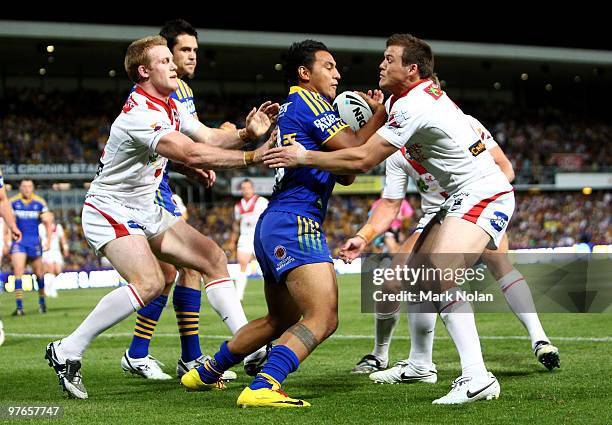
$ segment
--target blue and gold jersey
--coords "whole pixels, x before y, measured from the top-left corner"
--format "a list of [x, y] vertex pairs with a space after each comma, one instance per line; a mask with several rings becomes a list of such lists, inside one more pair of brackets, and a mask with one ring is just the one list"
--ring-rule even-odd
[[19, 228], [22, 233], [24, 242], [34, 242], [39, 241], [39, 232], [38, 228], [41, 214], [49, 211], [45, 200], [41, 197], [35, 194], [33, 194], [31, 198], [26, 200], [20, 193], [10, 199], [13, 210], [15, 214], [17, 227]]
[[[159, 205], [175, 216], [180, 216], [182, 215], [178, 207], [171, 198], [173, 194], [169, 184], [169, 171], [170, 163], [168, 163], [166, 167], [159, 187], [156, 193], [155, 203]], [[196, 114], [193, 92], [189, 86], [183, 81], [178, 79], [179, 88], [169, 96], [185, 105], [189, 113]]]
[[[338, 115], [328, 100], [318, 93], [309, 91], [297, 86], [293, 86], [285, 103], [281, 106], [278, 117], [278, 126], [279, 130], [277, 142], [279, 146], [286, 145], [292, 140], [299, 142], [308, 150], [320, 150], [333, 137], [348, 126]], [[269, 204], [268, 211], [280, 211], [296, 213], [307, 217], [323, 220], [326, 214], [327, 204], [336, 180], [335, 176], [329, 172], [307, 167], [288, 169], [277, 169], [274, 191]]]

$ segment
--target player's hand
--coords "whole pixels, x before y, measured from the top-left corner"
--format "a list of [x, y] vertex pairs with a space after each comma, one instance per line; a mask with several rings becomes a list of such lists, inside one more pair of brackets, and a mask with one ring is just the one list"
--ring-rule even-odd
[[263, 163], [270, 168], [293, 168], [304, 164], [307, 151], [300, 143], [293, 139], [288, 141], [289, 144], [283, 147], [276, 147], [269, 150], [263, 155]]
[[193, 169], [193, 174], [191, 177], [198, 182], [203, 183], [206, 188], [210, 188], [215, 184], [216, 180], [216, 174], [214, 170]]
[[367, 245], [364, 239], [360, 237], [353, 237], [348, 240], [340, 249], [339, 253], [340, 257], [345, 263], [349, 264], [363, 252], [367, 246]]
[[368, 90], [367, 94], [359, 91], [356, 91], [357, 94], [364, 99], [370, 108], [375, 112], [379, 109], [384, 108], [383, 99], [384, 101], [384, 96], [381, 90]]
[[246, 129], [249, 139], [255, 139], [261, 136], [267, 132], [270, 126], [275, 124], [280, 106], [277, 102], [273, 104], [269, 101], [262, 103], [258, 109], [254, 108], [248, 113], [246, 120]]
[[11, 237], [13, 241], [17, 242], [21, 241], [22, 237], [22, 233], [21, 232], [17, 226], [11, 226], [10, 230], [11, 234]]

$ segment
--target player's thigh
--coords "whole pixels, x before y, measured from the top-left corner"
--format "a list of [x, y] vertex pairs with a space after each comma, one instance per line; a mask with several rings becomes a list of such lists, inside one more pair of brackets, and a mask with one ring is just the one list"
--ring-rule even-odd
[[198, 271], [202, 274], [206, 274], [208, 278], [213, 279], [223, 278], [227, 276], [227, 259], [224, 253], [218, 245], [211, 239], [200, 233], [182, 220], [179, 220], [171, 227], [161, 234], [149, 240], [152, 249], [156, 256], [160, 259], [180, 267], [190, 268]]
[[130, 283], [147, 286], [150, 285], [158, 286], [163, 285], [163, 276], [158, 262], [153, 254], [145, 237], [140, 235], [130, 235], [109, 241], [103, 248], [103, 253], [120, 275]]
[[275, 327], [286, 329], [299, 321], [302, 315], [302, 312], [291, 295], [286, 285], [277, 282], [272, 279], [268, 279], [264, 278], [264, 289], [265, 297], [268, 309], [268, 317], [275, 323]]
[[44, 271], [44, 265], [42, 259], [42, 257], [36, 257], [31, 259], [31, 265], [33, 272], [37, 275], [41, 275]]
[[482, 253], [491, 239], [490, 235], [479, 226], [471, 222], [458, 217], [451, 216], [447, 216], [442, 223], [436, 234], [431, 250], [432, 253]]
[[311, 314], [337, 314], [338, 304], [338, 292], [335, 272], [332, 263], [320, 263], [304, 264], [288, 272], [286, 279], [286, 283], [288, 290], [296, 304], [305, 315]]
[[493, 277], [498, 280], [513, 270], [514, 268], [508, 256], [508, 237], [505, 233], [501, 241], [498, 249], [496, 250], [485, 249], [482, 256], [482, 260], [486, 265]]
[[15, 253], [11, 254], [11, 261], [13, 269], [13, 271], [16, 275], [20, 275], [24, 272], [27, 259], [27, 254], [24, 252], [17, 252], [19, 253]]

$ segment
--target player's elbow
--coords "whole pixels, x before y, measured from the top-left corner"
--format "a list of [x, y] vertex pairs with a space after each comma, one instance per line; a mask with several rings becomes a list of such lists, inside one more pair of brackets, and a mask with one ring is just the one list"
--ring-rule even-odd
[[355, 166], [359, 173], [364, 174], [369, 172], [376, 164], [372, 159], [372, 158], [365, 155], [364, 155], [355, 161]]

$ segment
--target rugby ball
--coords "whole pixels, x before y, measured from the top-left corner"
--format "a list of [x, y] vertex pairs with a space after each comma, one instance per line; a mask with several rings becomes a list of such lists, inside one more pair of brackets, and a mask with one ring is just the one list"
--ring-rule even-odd
[[355, 131], [359, 130], [374, 114], [363, 98], [356, 93], [351, 91], [345, 91], [337, 96], [334, 101], [333, 105], [340, 118]]

